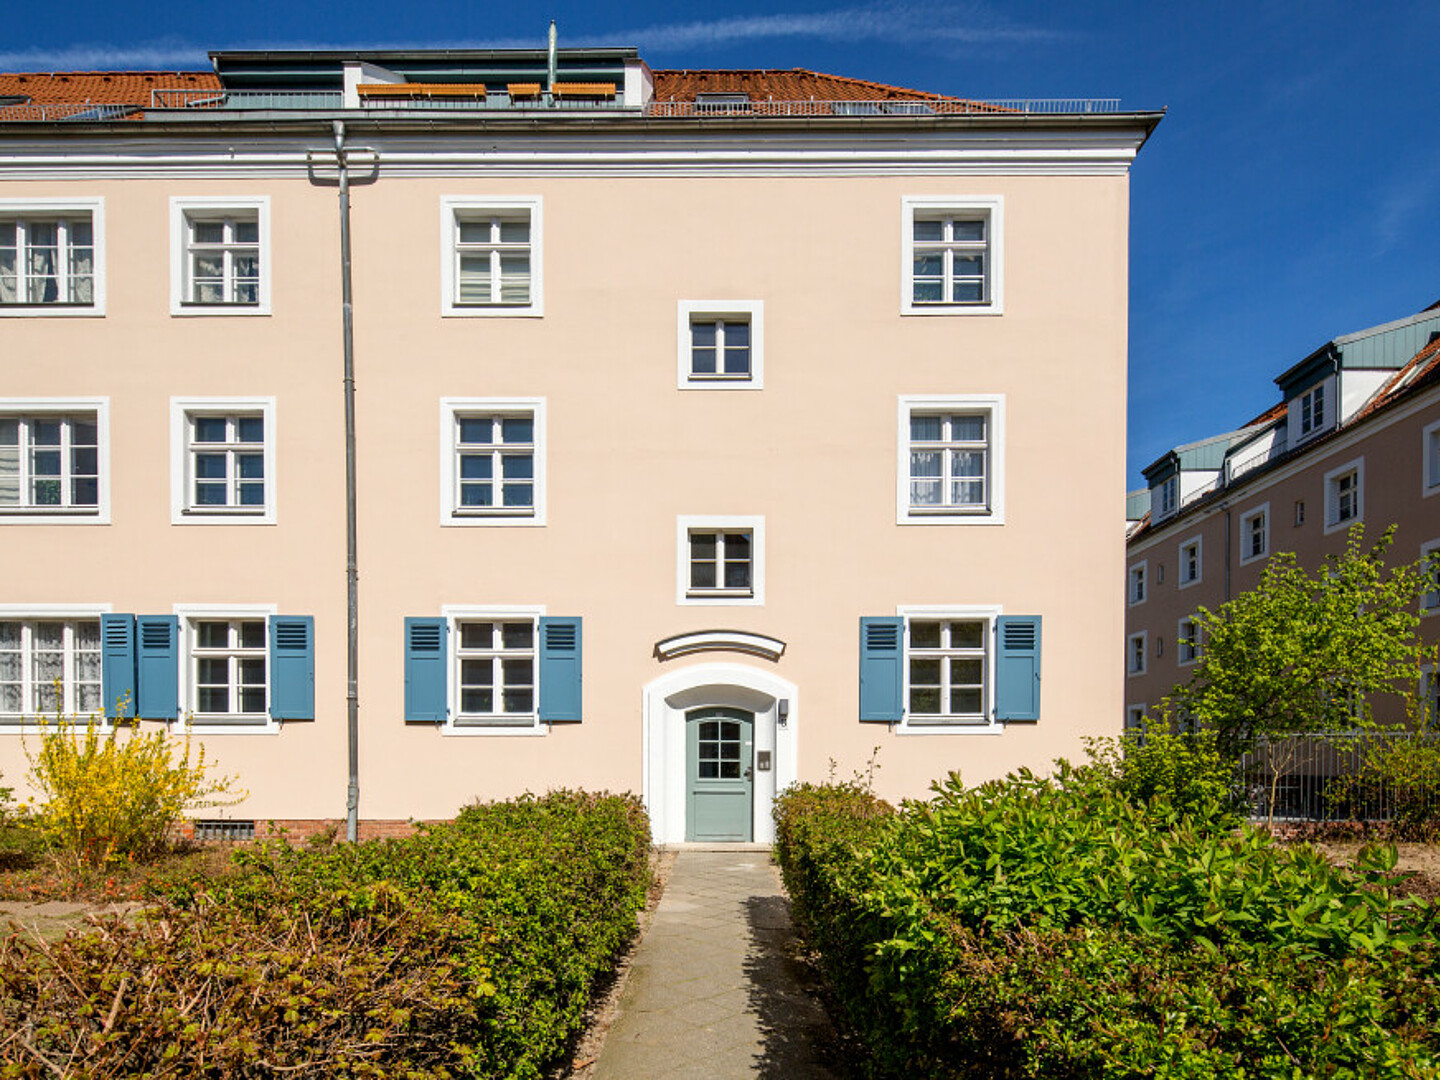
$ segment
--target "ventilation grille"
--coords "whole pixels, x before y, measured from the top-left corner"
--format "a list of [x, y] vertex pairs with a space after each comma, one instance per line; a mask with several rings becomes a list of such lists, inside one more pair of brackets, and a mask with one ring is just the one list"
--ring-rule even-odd
[[194, 825], [194, 839], [198, 842], [248, 842], [254, 840], [256, 822], [252, 820], [195, 820]]

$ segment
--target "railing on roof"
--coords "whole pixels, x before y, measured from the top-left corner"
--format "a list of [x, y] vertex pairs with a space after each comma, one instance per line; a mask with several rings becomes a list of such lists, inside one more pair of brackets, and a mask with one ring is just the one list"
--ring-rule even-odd
[[95, 103], [87, 102], [0, 105], [0, 121], [101, 121], [119, 119], [140, 112], [139, 106], [133, 104]]
[[[613, 110], [623, 106], [615, 97], [566, 95], [552, 100], [548, 95], [514, 98], [502, 91], [489, 91], [477, 84], [475, 95], [388, 94], [377, 90], [360, 96], [360, 108], [366, 110], [497, 112], [526, 108], [549, 108], [558, 110], [593, 109]], [[293, 111], [299, 110], [326, 111], [346, 108], [343, 91], [279, 91], [200, 89], [157, 89], [151, 91], [151, 109], [264, 110]]]
[[1016, 113], [1064, 115], [1082, 113], [1114, 113], [1119, 111], [1119, 98], [1056, 99], [1013, 99], [967, 100], [923, 99], [830, 100], [813, 99], [796, 101], [756, 100], [745, 102], [713, 101], [651, 101], [645, 112], [652, 117], [782, 117], [891, 115], [900, 116], [975, 115]]
[[1283, 427], [1273, 439], [1267, 440], [1262, 439], [1259, 445], [1248, 453], [1227, 462], [1227, 482], [1232, 482], [1249, 472], [1279, 458], [1285, 453], [1288, 445]]
[[338, 109], [343, 107], [343, 92], [338, 90], [330, 91], [295, 90], [255, 91], [235, 91], [212, 88], [183, 88], [179, 89], [152, 89], [150, 109], [186, 109], [317, 110]]
[[1180, 502], [1180, 507], [1183, 509], [1192, 505], [1220, 489], [1221, 485], [1221, 479], [1217, 474], [1217, 477], [1185, 495]]

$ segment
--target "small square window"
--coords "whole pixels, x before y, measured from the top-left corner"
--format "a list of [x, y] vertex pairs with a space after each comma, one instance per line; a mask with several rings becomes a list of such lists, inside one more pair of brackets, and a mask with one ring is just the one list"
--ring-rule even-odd
[[541, 201], [539, 197], [514, 197], [487, 199], [444, 197], [441, 201], [443, 243], [442, 284], [442, 315], [538, 316], [543, 314], [541, 263]]
[[1324, 479], [1325, 509], [1325, 532], [1329, 534], [1363, 520], [1363, 495], [1364, 459], [1357, 459], [1326, 473]]
[[1269, 552], [1269, 514], [1268, 503], [1240, 515], [1240, 563], [1243, 565], [1265, 557]]
[[216, 200], [192, 197], [171, 198], [172, 262], [171, 314], [176, 315], [269, 315], [270, 305], [269, 197], [256, 197]]
[[109, 521], [108, 490], [108, 399], [0, 399], [0, 521], [11, 523], [36, 522], [101, 523]]
[[902, 200], [904, 237], [902, 314], [997, 314], [1001, 312], [1001, 225], [1002, 203], [998, 197], [958, 200], [923, 197], [907, 197]]
[[443, 525], [544, 525], [544, 399], [444, 399], [441, 403], [441, 500]]
[[677, 601], [682, 604], [758, 605], [763, 603], [764, 539], [764, 519], [756, 517], [738, 518], [680, 517], [677, 526]]
[[1179, 586], [1183, 588], [1201, 582], [1203, 569], [1202, 558], [1202, 538], [1197, 536], [1181, 544], [1178, 551], [1179, 573]]
[[172, 522], [178, 524], [200, 523], [273, 524], [275, 520], [275, 413], [273, 399], [172, 399]]
[[763, 303], [759, 301], [679, 301], [678, 384], [681, 389], [761, 389], [763, 385]]
[[0, 199], [0, 315], [100, 315], [104, 313], [103, 203], [100, 199], [58, 200]]
[[1003, 524], [1003, 397], [997, 395], [971, 398], [905, 397], [900, 398], [898, 520], [900, 524], [945, 523]]

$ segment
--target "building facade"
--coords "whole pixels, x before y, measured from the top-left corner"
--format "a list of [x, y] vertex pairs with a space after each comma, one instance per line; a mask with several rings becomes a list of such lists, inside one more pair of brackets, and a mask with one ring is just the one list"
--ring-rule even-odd
[[[1256, 587], [1272, 552], [1294, 552], [1302, 566], [1314, 568], [1345, 549], [1350, 528], [1360, 522], [1372, 544], [1392, 524], [1397, 529], [1387, 557], [1392, 564], [1411, 563], [1440, 549], [1440, 307], [1434, 305], [1415, 315], [1334, 339], [1277, 377], [1282, 401], [1240, 429], [1170, 451], [1144, 470], [1149, 488], [1131, 495], [1127, 511], [1132, 526], [1127, 547], [1126, 726], [1135, 726], [1177, 685], [1190, 679], [1203, 646], [1191, 617], [1202, 606], [1212, 611], [1238, 593]], [[1422, 597], [1422, 637], [1433, 646], [1440, 638], [1440, 585]], [[1393, 699], [1372, 702], [1378, 720], [1404, 721]], [[1433, 698], [1437, 683], [1433, 676], [1425, 681]]]
[[[0, 77], [0, 773], [14, 783], [26, 769], [21, 737], [39, 713], [119, 712], [190, 732], [251, 794], [232, 817], [308, 822], [343, 818], [347, 795], [346, 315], [353, 321], [358, 818], [365, 824], [451, 816], [464, 802], [562, 786], [643, 792], [659, 841], [770, 838], [770, 801], [785, 784], [878, 767], [879, 793], [916, 796], [951, 769], [973, 782], [1080, 751], [1082, 736], [1115, 730], [1122, 690], [1109, 657], [1124, 620], [1105, 571], [1123, 560], [1114, 527], [1124, 466], [1128, 167], [1160, 116], [1085, 104], [977, 103], [807, 72], [652, 72], [633, 51], [213, 54], [215, 73]], [[1085, 470], [1057, 469], [1083, 442]], [[350, 211], [338, 209], [342, 159]]]

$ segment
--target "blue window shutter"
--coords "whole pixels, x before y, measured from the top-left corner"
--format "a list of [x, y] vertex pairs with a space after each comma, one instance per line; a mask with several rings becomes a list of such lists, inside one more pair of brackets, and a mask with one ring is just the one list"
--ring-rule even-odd
[[404, 699], [404, 719], [408, 722], [444, 722], [448, 716], [447, 693], [447, 620], [442, 617], [407, 617], [404, 622], [405, 686]]
[[581, 721], [582, 714], [582, 620], [578, 618], [540, 617], [539, 622], [540, 645], [539, 656], [539, 719], [543, 721]]
[[102, 701], [105, 715], [109, 718], [132, 717], [136, 714], [136, 681], [135, 616], [130, 614], [101, 614], [102, 668]]
[[148, 719], [175, 720], [179, 713], [178, 663], [179, 621], [176, 616], [141, 616], [136, 617], [137, 659], [137, 716]]
[[897, 617], [861, 617], [860, 622], [860, 720], [865, 721], [897, 722], [902, 719], [903, 659], [904, 619]]
[[295, 720], [314, 719], [314, 620], [312, 616], [271, 616], [269, 622], [270, 696], [270, 714], [273, 719]]
[[1041, 646], [1041, 616], [1001, 616], [997, 619], [996, 720], [1036, 721], [1040, 716]]

